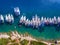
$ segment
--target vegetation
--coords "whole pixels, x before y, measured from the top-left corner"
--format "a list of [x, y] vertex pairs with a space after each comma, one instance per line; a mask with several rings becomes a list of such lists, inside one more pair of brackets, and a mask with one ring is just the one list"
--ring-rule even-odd
[[[39, 41], [40, 42], [33, 40], [35, 41], [24, 39], [20, 40], [22, 39], [17, 37], [13, 40], [12, 39], [14, 38], [11, 39], [11, 33], [9, 32], [6, 34], [10, 35], [10, 37], [8, 38], [1, 38], [0, 41], [0, 45], [47, 45], [45, 44], [44, 43]], [[24, 36], [29, 36], [29, 34], [27, 33], [25, 33]], [[52, 45], [54, 45], [53, 43]], [[13, 36], [13, 35], [12, 34], [12, 36]], [[29, 39], [29, 38], [28, 37], [28, 39]]]
[[52, 44], [50, 45], [54, 45], [56, 44]]
[[[0, 39], [0, 45], [7, 45], [10, 41], [11, 44], [9, 45], [20, 45], [18, 44], [23, 45], [28, 45], [29, 41], [25, 40], [19, 42], [21, 43], [16, 43], [16, 41], [15, 40], [11, 41], [10, 39], [2, 39], [4, 38]], [[29, 45], [47, 45], [41, 42], [32, 41], [30, 42], [31, 44]]]
[[8, 45], [6, 44], [10, 41], [7, 39], [2, 39], [4, 38], [0, 39], [0, 45]]
[[14, 44], [9, 44], [12, 45], [20, 45], [17, 43], [12, 43]]
[[21, 44], [22, 45], [27, 45], [29, 41], [25, 40], [24, 40], [20, 42]]
[[31, 44], [29, 45], [47, 45], [41, 42], [31, 41]]

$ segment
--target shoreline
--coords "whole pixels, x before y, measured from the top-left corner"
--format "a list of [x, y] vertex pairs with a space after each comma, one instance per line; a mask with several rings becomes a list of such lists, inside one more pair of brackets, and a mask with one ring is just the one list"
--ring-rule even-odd
[[[26, 32], [22, 33], [23, 32], [19, 32], [16, 30], [13, 31], [11, 30], [7, 32], [0, 32], [0, 34], [5, 34], [3, 33], [8, 34], [12, 32], [18, 32], [19, 34], [26, 35], [27, 34], [29, 36], [34, 38], [38, 40], [42, 40], [45, 41], [43, 40], [47, 41], [51, 41], [49, 42], [54, 41], [55, 41], [55, 39], [51, 39], [39, 38], [30, 34], [31, 33]], [[60, 40], [60, 39], [56, 39], [56, 40]]]
[[[48, 45], [53, 44], [54, 44], [54, 41], [50, 42], [48, 39], [48, 41], [44, 40], [40, 39], [42, 40], [39, 39], [39, 40], [35, 38], [32, 36], [30, 36], [27, 32], [27, 36], [25, 33], [24, 35], [19, 33], [16, 31], [11, 31], [10, 36], [9, 34], [5, 32], [6, 33], [2, 32], [4, 33], [0, 33], [0, 39], [5, 38], [6, 39], [11, 38], [11, 40], [20, 39], [21, 39], [21, 41], [25, 39], [29, 41], [34, 41], [41, 42]], [[57, 40], [57, 43], [60, 43], [60, 40]]]
[[59, 43], [60, 39], [56, 39], [56, 40], [55, 39], [51, 39], [39, 38], [36, 37], [27, 32], [24, 32], [24, 33], [16, 31], [17, 30], [11, 31], [11, 30], [8, 32], [0, 32], [0, 34], [5, 34], [12, 35], [9, 33], [14, 32], [16, 32], [20, 35], [26, 36], [30, 36], [30, 37], [34, 38], [39, 41], [43, 40], [44, 41], [54, 42], [55, 41], [58, 40]]

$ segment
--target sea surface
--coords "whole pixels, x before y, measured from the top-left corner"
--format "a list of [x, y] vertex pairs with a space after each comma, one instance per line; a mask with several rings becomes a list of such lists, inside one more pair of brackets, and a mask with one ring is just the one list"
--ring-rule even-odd
[[[40, 17], [42, 16], [45, 17], [51, 17], [56, 16], [56, 17], [60, 16], [60, 1], [58, 0], [0, 0], [0, 14], [3, 14], [4, 17], [5, 15], [10, 13], [13, 14], [14, 14], [13, 9], [15, 7], [19, 7], [21, 11], [21, 15], [20, 16], [24, 14], [25, 16], [26, 14], [27, 18], [32, 19], [30, 18], [36, 14]], [[5, 23], [2, 25], [0, 25], [0, 32], [6, 32], [13, 31], [17, 30], [18, 32], [25, 33], [27, 32], [31, 35], [36, 38], [41, 39], [51, 40], [52, 39], [53, 40], [60, 39], [60, 31], [57, 31], [58, 27], [56, 30], [56, 27], [51, 26], [53, 27], [43, 27], [45, 28], [41, 30], [43, 31], [36, 30], [38, 29], [27, 28], [23, 26], [19, 27], [18, 26], [19, 17], [15, 17], [15, 21], [14, 24], [10, 25]], [[16, 25], [16, 29], [15, 27]], [[59, 28], [59, 30], [60, 30], [60, 29]]]

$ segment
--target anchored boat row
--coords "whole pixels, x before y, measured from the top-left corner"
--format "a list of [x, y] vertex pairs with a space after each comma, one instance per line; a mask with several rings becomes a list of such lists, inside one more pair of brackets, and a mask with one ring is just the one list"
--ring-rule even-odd
[[20, 25], [30, 26], [31, 27], [36, 28], [44, 26], [50, 26], [48, 25], [52, 26], [53, 25], [60, 26], [60, 17], [55, 18], [57, 17], [54, 16], [53, 18], [50, 18], [46, 17], [48, 18], [44, 17], [39, 18], [36, 13], [35, 17], [34, 15], [31, 20], [27, 19], [26, 16], [24, 16], [22, 15], [19, 22]]
[[0, 15], [0, 24], [3, 23], [4, 23], [4, 21], [8, 23], [14, 23], [14, 18], [12, 14], [7, 14], [7, 16], [6, 14], [4, 18], [3, 15]]
[[[27, 17], [26, 19], [26, 16], [21, 15], [23, 16], [21, 16], [19, 21], [19, 25], [24, 25], [28, 27], [39, 28], [39, 27], [48, 26], [54, 26], [52, 25], [60, 26], [60, 17], [55, 18], [57, 17], [54, 16], [53, 18], [46, 17], [48, 18], [44, 17], [39, 18], [36, 13], [35, 17], [34, 15], [30, 21]], [[14, 18], [12, 14], [7, 14], [6, 16], [5, 14], [5, 18], [3, 15], [0, 15], [0, 24], [5, 22], [10, 24], [14, 23]]]

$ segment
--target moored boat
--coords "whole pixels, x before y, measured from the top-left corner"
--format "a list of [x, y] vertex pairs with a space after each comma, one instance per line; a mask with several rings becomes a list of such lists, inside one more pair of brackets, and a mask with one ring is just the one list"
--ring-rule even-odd
[[11, 17], [11, 23], [14, 23], [14, 18], [12, 14]]
[[14, 19], [13, 15], [9, 14], [5, 16], [5, 21], [10, 24], [14, 23]]
[[8, 15], [8, 21], [10, 24], [11, 21], [11, 17], [9, 13]]
[[52, 25], [53, 25], [53, 19], [51, 17], [49, 20], [49, 24]]
[[1, 14], [0, 17], [0, 23], [4, 23], [4, 18]]
[[52, 18], [46, 17], [48, 18], [44, 17], [46, 18], [43, 17], [39, 18], [36, 13], [35, 17], [34, 15], [31, 20], [27, 19], [26, 16], [22, 16], [20, 19], [19, 23], [23, 23], [25, 27], [26, 26], [29, 26], [30, 27], [39, 29], [39, 27], [42, 28], [40, 27], [51, 26], [58, 26], [56, 24], [60, 25], [60, 17], [56, 18], [54, 15], [54, 18]]
[[14, 11], [15, 16], [19, 16], [20, 15], [20, 11], [19, 7], [16, 7], [15, 6]]
[[58, 24], [59, 27], [60, 25], [60, 17], [57, 18]]
[[5, 19], [5, 21], [8, 22], [8, 16], [6, 14]]
[[57, 23], [57, 19], [56, 16], [54, 16], [53, 21], [53, 22], [56, 26]]

